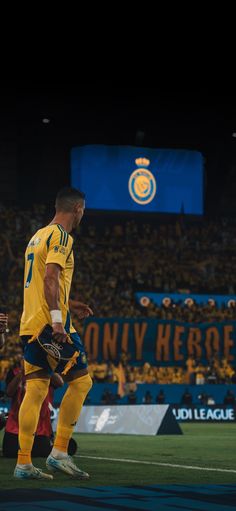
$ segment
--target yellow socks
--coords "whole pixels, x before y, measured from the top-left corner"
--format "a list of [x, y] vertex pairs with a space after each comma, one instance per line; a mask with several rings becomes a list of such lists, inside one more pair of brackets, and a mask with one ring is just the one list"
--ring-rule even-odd
[[[77, 421], [79, 416], [85, 399], [88, 393], [92, 386], [92, 381], [90, 375], [86, 373], [86, 375], [78, 378], [68, 383], [68, 388], [64, 396], [60, 406], [56, 436], [53, 447], [54, 453], [56, 450], [62, 452], [67, 453], [68, 444], [73, 432], [74, 427]], [[54, 454], [52, 450], [52, 455]]]
[[19, 447], [17, 464], [27, 464], [31, 463], [31, 452], [33, 445], [35, 432], [37, 428], [41, 407], [46, 396], [47, 396], [50, 379], [31, 379], [26, 381], [26, 392], [19, 411]]
[[[34, 440], [34, 434], [37, 428], [41, 407], [44, 400], [48, 393], [49, 379], [32, 379], [26, 381], [26, 392], [19, 411], [19, 447], [17, 464], [31, 464], [31, 452]], [[60, 407], [57, 430], [53, 450], [67, 453], [68, 446], [73, 430], [81, 411], [85, 399], [92, 385], [92, 380], [88, 374], [68, 383], [68, 388], [64, 396]]]

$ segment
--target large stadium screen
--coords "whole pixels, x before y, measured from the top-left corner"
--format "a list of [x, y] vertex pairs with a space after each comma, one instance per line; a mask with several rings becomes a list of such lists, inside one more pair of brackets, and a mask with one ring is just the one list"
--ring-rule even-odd
[[184, 212], [186, 214], [201, 215], [203, 211], [203, 158], [201, 152], [186, 150], [153, 149], [140, 147], [126, 146], [87, 145], [73, 148], [71, 154], [71, 185], [84, 191], [86, 195], [86, 208], [98, 210], [116, 210], [147, 212], [176, 213]]

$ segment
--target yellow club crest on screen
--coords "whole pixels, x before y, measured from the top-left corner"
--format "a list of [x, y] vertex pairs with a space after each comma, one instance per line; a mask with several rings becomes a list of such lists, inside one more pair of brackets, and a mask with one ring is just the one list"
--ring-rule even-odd
[[147, 168], [150, 163], [149, 159], [140, 157], [135, 160], [135, 162], [138, 167], [136, 170], [134, 170], [130, 176], [128, 186], [130, 195], [135, 202], [142, 205], [148, 204], [152, 201], [156, 194], [156, 181], [154, 176], [151, 171]]

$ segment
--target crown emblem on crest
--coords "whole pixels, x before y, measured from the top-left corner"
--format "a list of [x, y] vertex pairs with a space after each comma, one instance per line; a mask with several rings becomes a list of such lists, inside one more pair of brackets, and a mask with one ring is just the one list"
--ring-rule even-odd
[[148, 167], [150, 163], [150, 162], [151, 161], [146, 158], [139, 157], [141, 158], [137, 158], [135, 161], [136, 165], [140, 167]]

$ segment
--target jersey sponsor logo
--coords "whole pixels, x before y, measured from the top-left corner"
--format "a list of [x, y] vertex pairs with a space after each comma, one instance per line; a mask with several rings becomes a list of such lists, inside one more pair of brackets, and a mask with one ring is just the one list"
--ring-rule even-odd
[[54, 252], [57, 253], [62, 253], [64, 256], [66, 253], [66, 249], [64, 247], [60, 246], [57, 246], [57, 244], [54, 248]]
[[52, 345], [55, 347], [57, 348], [55, 349], [62, 350], [63, 350], [63, 346], [57, 343], [55, 342], [57, 341], [52, 341]]
[[87, 362], [87, 358], [84, 352], [83, 354], [82, 352], [81, 357], [81, 362], [84, 364], [88, 363]]
[[60, 356], [60, 352], [57, 347], [52, 344], [46, 343], [43, 345], [45, 350], [46, 350], [48, 354], [52, 356], [52, 357], [57, 359], [60, 360], [61, 354]]
[[154, 176], [151, 171], [147, 168], [151, 162], [146, 158], [138, 158], [134, 161], [139, 168], [133, 171], [130, 176], [128, 186], [129, 192], [133, 200], [137, 203], [143, 205], [150, 203], [156, 195], [156, 180]]
[[39, 244], [41, 240], [41, 238], [37, 237], [36, 238], [32, 238], [29, 243], [28, 246], [28, 247], [32, 246], [36, 246], [39, 245]]

